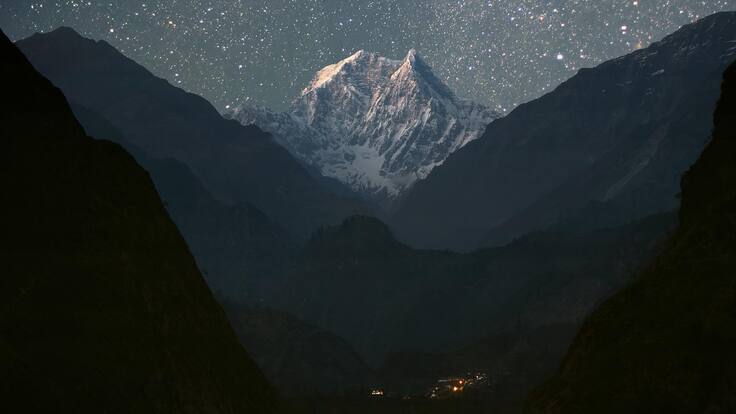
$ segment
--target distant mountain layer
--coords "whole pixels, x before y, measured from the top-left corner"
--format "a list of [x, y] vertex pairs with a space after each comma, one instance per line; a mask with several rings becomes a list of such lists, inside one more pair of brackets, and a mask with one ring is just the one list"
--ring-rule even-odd
[[731, 65], [725, 75], [720, 102], [714, 116], [715, 126], [710, 143], [682, 180], [682, 203], [679, 229], [669, 242], [667, 248], [635, 282], [607, 301], [589, 317], [572, 345], [558, 374], [530, 397], [527, 411], [531, 413], [607, 413], [640, 412], [717, 413], [736, 412], [736, 316], [736, 65]]
[[481, 105], [458, 98], [434, 73], [413, 49], [403, 60], [393, 60], [361, 50], [349, 57], [319, 71], [286, 113], [275, 113], [267, 109], [244, 104], [225, 113], [245, 125], [255, 124], [269, 132], [296, 156], [325, 175], [339, 180], [370, 199], [384, 203], [394, 200], [419, 180], [425, 178], [434, 167], [442, 164], [448, 155], [481, 135], [487, 124], [498, 117], [497, 113]]
[[285, 150], [256, 126], [245, 127], [232, 120], [226, 120], [203, 98], [183, 91], [156, 77], [105, 42], [85, 39], [69, 28], [61, 28], [49, 33], [34, 35], [18, 42], [18, 46], [38, 70], [60, 88], [72, 103], [96, 113], [103, 118], [123, 136], [123, 144], [142, 152], [151, 159], [171, 159], [184, 163], [215, 199], [228, 204], [251, 204], [295, 237], [306, 238], [321, 225], [337, 223], [348, 215], [373, 211], [355, 199], [334, 193], [318, 182]]
[[263, 295], [263, 304], [287, 311], [345, 338], [369, 363], [377, 364], [389, 353], [399, 351], [440, 352], [454, 349], [521, 324], [528, 329], [562, 323], [579, 323], [598, 302], [626, 282], [642, 262], [654, 253], [659, 239], [667, 230], [673, 220], [670, 215], [662, 215], [621, 227], [583, 234], [543, 233], [530, 235], [506, 247], [482, 250], [469, 254], [413, 249], [397, 241], [383, 223], [370, 217], [352, 217], [339, 226], [326, 228], [315, 235], [302, 251], [292, 269], [281, 277], [272, 278], [273, 284]]
[[483, 136], [460, 149], [411, 190], [391, 222], [401, 239], [417, 246], [468, 249], [481, 245], [500, 245], [530, 231], [551, 228], [561, 223], [580, 230], [615, 225], [677, 207], [678, 180], [701, 152], [711, 128], [710, 117], [718, 96], [721, 74], [736, 56], [736, 12], [716, 14], [689, 25], [647, 48], [580, 72], [549, 94], [519, 107], [507, 116], [491, 123]]
[[295, 249], [295, 244], [290, 236], [263, 213], [248, 203], [226, 204], [216, 199], [186, 165], [172, 158], [160, 159], [152, 158], [131, 143], [100, 114], [87, 108], [72, 103], [72, 110], [88, 135], [101, 139], [108, 139], [125, 146], [136, 159], [151, 175], [157, 190], [169, 213], [192, 251], [203, 274], [211, 289], [221, 296], [236, 300], [254, 300], [261, 284], [267, 281], [269, 276], [282, 271]]
[[4, 148], [0, 157], [0, 183], [5, 197], [0, 209], [4, 221], [1, 236], [3, 268], [0, 291], [0, 386], [4, 407], [26, 412], [125, 413], [150, 413], [173, 412], [210, 413], [275, 412], [275, 396], [263, 376], [239, 344], [223, 312], [207, 288], [187, 247], [165, 210], [147, 173], [119, 145], [89, 138], [74, 117], [62, 93], [40, 75], [4, 35], [0, 33], [0, 129]]

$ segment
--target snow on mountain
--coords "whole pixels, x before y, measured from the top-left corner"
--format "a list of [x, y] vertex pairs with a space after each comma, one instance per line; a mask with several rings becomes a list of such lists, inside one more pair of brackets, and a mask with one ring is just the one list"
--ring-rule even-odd
[[425, 178], [434, 167], [441, 165], [450, 154], [482, 134], [487, 125], [500, 115], [484, 106], [459, 98], [438, 78], [413, 48], [403, 60], [394, 60], [361, 50], [341, 61], [320, 70], [309, 84], [293, 102], [288, 112], [279, 113], [257, 106], [241, 105], [228, 111], [225, 115], [246, 124], [255, 124], [273, 134], [276, 140], [290, 150], [295, 156], [319, 170], [323, 175], [337, 179], [368, 198], [381, 202], [388, 202], [400, 195], [418, 180]]

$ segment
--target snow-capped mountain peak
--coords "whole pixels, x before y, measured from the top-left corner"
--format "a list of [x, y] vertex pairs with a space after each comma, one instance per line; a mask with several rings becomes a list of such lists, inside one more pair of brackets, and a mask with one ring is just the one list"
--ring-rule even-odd
[[424, 92], [453, 102], [457, 99], [454, 93], [444, 82], [437, 78], [431, 68], [422, 58], [415, 49], [411, 49], [407, 54], [396, 71], [391, 75], [391, 80], [395, 82], [420, 82], [422, 87], [429, 88]]
[[389, 202], [400, 195], [418, 180], [425, 178], [435, 166], [442, 164], [449, 154], [481, 135], [485, 128], [498, 114], [481, 105], [458, 98], [433, 72], [414, 48], [401, 60], [390, 59], [375, 53], [360, 50], [348, 57], [317, 72], [309, 84], [293, 102], [288, 112], [280, 114], [245, 106], [234, 108], [227, 115], [244, 123], [253, 123], [270, 132], [297, 157], [316, 168], [324, 175], [338, 179], [355, 190], [379, 202]]
[[308, 93], [310, 91], [319, 88], [339, 75], [345, 66], [354, 63], [367, 55], [365, 51], [361, 49], [356, 52], [352, 55], [334, 64], [329, 65], [318, 71], [314, 78], [310, 83], [308, 87], [303, 90], [302, 94]]

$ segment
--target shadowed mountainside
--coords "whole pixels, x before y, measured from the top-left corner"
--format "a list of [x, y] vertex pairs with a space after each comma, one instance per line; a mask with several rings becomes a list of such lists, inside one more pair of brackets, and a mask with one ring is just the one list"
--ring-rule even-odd
[[95, 41], [84, 38], [69, 28], [63, 27], [48, 33], [37, 34], [17, 42], [18, 47], [26, 54], [35, 68], [61, 89], [71, 103], [96, 112], [122, 134], [122, 145], [132, 145], [150, 158], [161, 159], [171, 158], [184, 163], [217, 199], [226, 203], [251, 204], [264, 213], [294, 236], [305, 238], [321, 225], [335, 223], [352, 214], [371, 212], [362, 202], [343, 195], [337, 195], [316, 181], [287, 151], [272, 140], [270, 136], [254, 126], [245, 127], [232, 120], [225, 120], [206, 99], [182, 90], [155, 76], [104, 41]]
[[701, 156], [683, 178], [680, 226], [661, 255], [636, 281], [607, 301], [588, 318], [571, 347], [557, 375], [530, 396], [527, 408], [528, 413], [610, 413], [633, 412], [724, 413], [736, 411], [736, 271], [736, 65], [731, 65], [724, 77], [721, 99], [715, 112], [712, 139]]
[[676, 208], [679, 179], [702, 151], [711, 126], [710, 118], [718, 97], [721, 74], [736, 56], [736, 12], [723, 12], [704, 18], [645, 48], [590, 69], [584, 69], [547, 95], [520, 106], [507, 116], [491, 123], [482, 137], [457, 151], [409, 193], [391, 222], [400, 239], [420, 247], [471, 249], [479, 246], [502, 245], [528, 232], [548, 229], [561, 222], [584, 231], [623, 224], [633, 220]]
[[151, 158], [135, 146], [125, 141], [122, 134], [97, 112], [72, 103], [72, 110], [88, 135], [101, 139], [108, 139], [124, 146], [150, 174], [165, 206], [192, 251], [203, 274], [211, 289], [221, 296], [242, 301], [250, 300], [259, 290], [259, 285], [267, 280], [269, 276], [279, 272], [293, 255], [296, 247], [291, 237], [263, 213], [248, 203], [226, 204], [214, 198], [190, 169], [184, 164], [172, 158], [162, 159]]
[[272, 412], [275, 408], [275, 394], [237, 340], [223, 312], [210, 293], [176, 227], [169, 218], [147, 173], [119, 145], [89, 138], [74, 117], [62, 93], [39, 74], [4, 34], [0, 34], [0, 78], [3, 93], [0, 106], [0, 135], [5, 146], [0, 156], [0, 183], [6, 199], [0, 204], [3, 274], [0, 287], [0, 386], [4, 406], [28, 412], [127, 413], [191, 412], [206, 413]]
[[303, 321], [287, 313], [269, 309], [242, 305], [225, 301], [224, 306], [232, 326], [242, 343], [250, 353], [269, 379], [284, 397], [340, 396], [344, 395], [365, 396], [373, 378], [373, 371], [346, 341], [332, 333]]

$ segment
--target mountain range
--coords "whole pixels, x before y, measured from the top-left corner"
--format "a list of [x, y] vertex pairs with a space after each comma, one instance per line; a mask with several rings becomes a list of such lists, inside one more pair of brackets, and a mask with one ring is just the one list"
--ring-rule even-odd
[[736, 55], [736, 13], [724, 12], [707, 17], [686, 26], [648, 47], [589, 69], [584, 69], [547, 95], [518, 107], [508, 115], [491, 123], [483, 136], [458, 150], [409, 192], [391, 219], [392, 226], [402, 240], [419, 247], [470, 249], [480, 246], [501, 245], [531, 231], [547, 229], [590, 230], [597, 227], [615, 225], [677, 207], [680, 177], [702, 151], [711, 127], [711, 113], [719, 94], [720, 76]]
[[226, 111], [225, 116], [235, 119], [246, 125], [254, 124], [273, 134], [275, 139], [299, 159], [325, 176], [337, 179], [359, 194], [384, 206], [390, 206], [416, 182], [423, 179], [452, 153], [480, 136], [488, 123], [497, 118], [499, 114], [481, 105], [457, 97], [443, 81], [436, 76], [415, 50], [410, 50], [402, 60], [392, 60], [376, 54], [360, 50], [349, 57], [320, 70], [309, 84], [293, 102], [287, 112], [274, 112], [266, 108], [243, 104]]
[[[530, 323], [577, 323], [601, 300], [623, 285], [656, 248], [656, 242], [668, 229], [665, 217], [677, 208], [678, 179], [700, 153], [710, 131], [710, 115], [719, 95], [721, 72], [736, 55], [736, 13], [719, 13], [686, 26], [652, 46], [579, 73], [555, 91], [491, 123], [483, 137], [464, 146], [410, 191], [390, 226], [367, 218], [354, 218], [316, 234], [301, 252], [291, 270], [273, 279], [276, 283], [264, 297], [267, 305], [286, 310], [347, 339], [371, 363], [396, 350], [444, 351], [497, 332], [496, 321], [518, 319], [507, 312], [535, 313]], [[404, 242], [407, 238], [415, 244], [430, 244], [443, 228], [457, 242], [464, 237], [459, 220], [468, 221], [468, 228], [490, 245], [486, 222], [502, 209], [523, 218], [528, 210], [511, 208], [535, 197], [543, 207], [504, 237], [515, 241], [494, 249], [481, 249], [465, 254], [415, 248]], [[558, 310], [534, 311], [537, 298]], [[559, 296], [568, 282], [570, 287], [569, 296]], [[436, 197], [414, 201], [436, 190]], [[466, 201], [473, 207], [459, 211]], [[531, 293], [550, 288], [544, 295]]]
[[73, 105], [94, 112], [119, 132], [124, 140], [121, 144], [154, 159], [173, 159], [186, 165], [214, 198], [225, 204], [251, 204], [294, 237], [305, 238], [321, 225], [338, 223], [350, 214], [374, 212], [356, 199], [334, 192], [320, 183], [283, 148], [255, 126], [245, 127], [232, 120], [225, 120], [206, 99], [182, 90], [155, 76], [105, 42], [86, 39], [69, 28], [63, 27], [48, 33], [37, 34], [16, 43], [40, 72], [60, 88]]
[[[397, 238], [388, 226], [367, 217], [355, 217], [318, 233], [306, 244], [293, 270], [283, 276], [266, 302], [345, 337], [374, 366], [388, 356], [384, 371], [398, 373], [393, 352], [404, 351], [398, 360], [415, 369], [438, 367], [431, 375], [477, 366], [513, 373], [503, 381], [517, 391], [527, 390], [555, 369], [580, 322], [606, 297], [631, 282], [633, 276], [661, 249], [659, 242], [674, 221], [671, 212], [678, 208], [678, 180], [706, 144], [712, 110], [719, 96], [721, 73], [736, 56], [736, 13], [720, 13], [688, 26], [648, 48], [584, 71], [547, 96], [523, 106], [508, 116], [491, 123], [485, 136], [463, 147], [410, 191], [400, 208], [393, 225], [401, 237]], [[504, 244], [500, 247], [458, 254], [442, 250], [420, 250], [401, 242], [407, 238], [405, 225], [426, 212], [438, 215], [421, 227], [427, 234], [462, 219], [473, 218], [477, 211], [449, 213], [465, 200], [485, 200], [485, 185], [503, 180], [518, 184], [496, 197], [501, 205], [524, 193], [538, 191], [540, 209], [520, 209], [512, 213], [531, 219], [499, 236], [504, 227], [472, 228], [478, 235], [477, 244]], [[442, 216], [436, 201], [427, 200], [410, 215], [406, 207], [448, 169], [461, 171], [462, 163], [452, 166], [453, 159], [466, 156], [473, 160], [464, 171], [467, 176], [446, 178], [450, 196], [439, 196], [448, 209]], [[480, 178], [494, 162], [504, 177]], [[409, 363], [422, 352], [434, 354], [429, 362]], [[467, 179], [476, 191], [472, 194], [456, 184]], [[489, 134], [502, 126], [511, 129], [498, 136]], [[414, 245], [433, 240], [417, 237]], [[549, 179], [550, 191], [539, 189]], [[503, 347], [497, 346], [499, 338], [506, 338]], [[466, 197], [452, 198], [459, 191]]]

